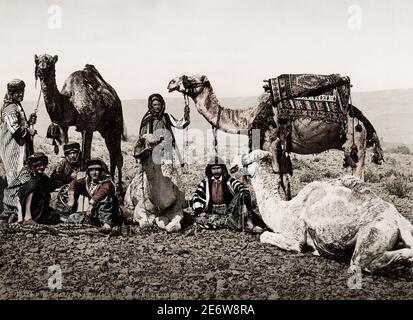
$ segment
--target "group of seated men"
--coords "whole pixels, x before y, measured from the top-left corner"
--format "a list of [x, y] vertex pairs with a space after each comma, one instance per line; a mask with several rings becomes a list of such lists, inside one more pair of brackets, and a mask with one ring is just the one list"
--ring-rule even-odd
[[[63, 146], [65, 156], [58, 163], [49, 177], [44, 173], [48, 163], [48, 158], [43, 152], [36, 152], [26, 159], [23, 167], [14, 181], [7, 186], [8, 190], [13, 197], [17, 197], [19, 201], [19, 206], [13, 216], [25, 224], [31, 225], [38, 224], [57, 224], [61, 221], [59, 212], [50, 206], [51, 200], [51, 193], [64, 186], [68, 186], [68, 198], [65, 209], [69, 210], [70, 215], [66, 221], [70, 223], [90, 224], [98, 226], [103, 233], [108, 233], [119, 220], [119, 204], [115, 192], [115, 187], [108, 174], [106, 165], [100, 158], [93, 158], [86, 163], [86, 174], [81, 175], [80, 150], [80, 143], [72, 142]], [[81, 195], [88, 202], [83, 206], [86, 210], [78, 211], [78, 200]]]
[[[48, 164], [48, 158], [43, 152], [37, 152], [27, 158], [22, 169], [15, 180], [8, 186], [9, 192], [19, 199], [19, 207], [15, 216], [24, 224], [56, 224], [61, 222], [60, 215], [56, 208], [50, 208], [51, 194], [57, 189], [67, 186], [67, 200], [63, 209], [69, 211], [68, 223], [97, 225], [102, 233], [109, 233], [113, 227], [122, 222], [114, 184], [110, 178], [106, 165], [100, 158], [93, 158], [86, 163], [86, 173], [81, 173], [80, 146], [76, 141], [63, 145], [64, 155], [53, 170], [49, 178], [44, 172]], [[255, 221], [257, 217], [252, 210], [250, 193], [243, 183], [231, 177], [224, 163], [220, 158], [214, 157], [206, 167], [205, 174], [205, 179], [201, 181], [192, 197], [191, 205], [196, 217], [195, 221], [200, 228], [213, 229], [225, 228], [239, 231], [244, 230], [258, 233], [262, 230]], [[78, 200], [81, 195], [88, 200], [86, 206], [83, 202], [82, 210], [78, 210], [79, 206]]]

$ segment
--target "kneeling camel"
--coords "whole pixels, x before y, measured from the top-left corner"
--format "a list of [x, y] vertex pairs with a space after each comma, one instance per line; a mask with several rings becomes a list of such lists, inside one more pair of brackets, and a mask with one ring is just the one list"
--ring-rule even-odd
[[341, 260], [350, 258], [350, 269], [354, 271], [358, 267], [367, 272], [373, 273], [397, 262], [413, 263], [413, 225], [397, 211], [394, 205], [381, 199], [366, 187], [362, 181], [351, 176], [346, 176], [342, 178], [328, 181], [316, 181], [308, 184], [291, 201], [283, 201], [279, 194], [276, 187], [278, 176], [272, 172], [270, 153], [262, 150], [255, 150], [247, 155], [237, 156], [234, 160], [230, 170], [234, 172], [240, 169], [249, 176], [257, 198], [258, 207], [263, 220], [273, 232], [265, 231], [260, 238], [261, 242], [272, 244], [284, 250], [302, 252], [304, 248], [309, 247], [313, 249], [315, 254], [334, 259]]

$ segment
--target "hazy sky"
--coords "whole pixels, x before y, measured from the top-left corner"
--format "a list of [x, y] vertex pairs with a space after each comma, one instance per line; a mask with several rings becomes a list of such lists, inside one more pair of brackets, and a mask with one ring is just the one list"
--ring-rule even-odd
[[[338, 73], [350, 76], [354, 85], [353, 90], [362, 91], [398, 88], [413, 88], [413, 0], [335, 1], [328, 0], [300, 1], [254, 0], [160, 0], [154, 1], [70, 0], [62, 1], [33, 0], [0, 0], [0, 95], [5, 89], [6, 83], [13, 78], [23, 78], [28, 85], [26, 99], [33, 100], [37, 97], [34, 90], [34, 54], [46, 53], [59, 55], [57, 66], [57, 81], [59, 89], [71, 72], [81, 69], [87, 63], [94, 64], [108, 82], [112, 84], [122, 99], [143, 98], [154, 92], [159, 92], [168, 96], [166, 87], [170, 79], [183, 73], [201, 73], [208, 76], [218, 96], [251, 96], [260, 94], [262, 80], [283, 73]], [[49, 29], [48, 22], [51, 16], [47, 10], [52, 5], [59, 5], [62, 9], [62, 29]], [[176, 97], [176, 93], [168, 95]]]

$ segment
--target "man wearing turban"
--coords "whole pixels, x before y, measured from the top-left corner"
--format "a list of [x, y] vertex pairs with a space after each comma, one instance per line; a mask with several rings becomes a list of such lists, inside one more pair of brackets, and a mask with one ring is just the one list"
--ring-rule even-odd
[[[0, 156], [5, 168], [7, 183], [9, 184], [15, 179], [22, 168], [25, 160], [29, 155], [33, 154], [33, 143], [32, 137], [37, 132], [29, 126], [35, 123], [35, 117], [31, 117], [31, 123], [27, 120], [26, 115], [21, 105], [24, 95], [25, 84], [22, 80], [16, 79], [7, 84], [7, 92], [5, 96], [3, 105], [1, 109], [0, 124]], [[11, 197], [10, 191], [7, 187], [4, 191], [3, 204], [3, 211], [0, 215], [0, 220], [6, 220], [13, 212], [17, 212], [18, 200], [16, 197]]]

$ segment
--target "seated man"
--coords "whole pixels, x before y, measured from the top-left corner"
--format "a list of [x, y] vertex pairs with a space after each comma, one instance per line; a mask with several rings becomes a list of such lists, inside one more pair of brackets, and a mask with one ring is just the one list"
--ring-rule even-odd
[[229, 174], [226, 166], [220, 158], [214, 157], [207, 165], [205, 171], [206, 178], [199, 184], [191, 201], [191, 205], [197, 216], [196, 221], [201, 227], [209, 229], [216, 229], [225, 228], [238, 231], [245, 230], [250, 232], [259, 233], [264, 230], [258, 226], [254, 226], [253, 218], [257, 218], [251, 208], [251, 200], [250, 193], [243, 183], [231, 177]]
[[14, 191], [13, 194], [19, 198], [20, 208], [18, 208], [18, 220], [21, 221], [23, 220], [23, 224], [56, 224], [60, 222], [60, 217], [58, 213], [53, 211], [49, 205], [51, 196], [49, 195], [57, 186], [49, 177], [44, 174], [45, 169], [48, 163], [48, 158], [43, 152], [36, 152], [25, 160], [24, 166], [14, 181], [10, 184], [10, 189]]
[[77, 178], [77, 173], [81, 170], [81, 165], [79, 157], [80, 153], [80, 144], [76, 142], [69, 142], [63, 146], [64, 153], [64, 157], [60, 160], [54, 169], [50, 177], [52, 179], [58, 183], [60, 187], [64, 185], [68, 184], [73, 180]]
[[114, 225], [119, 223], [119, 206], [118, 201], [115, 195], [115, 187], [109, 176], [106, 175], [104, 170], [105, 166], [104, 162], [98, 158], [88, 160], [86, 167], [86, 177], [74, 180], [69, 184], [68, 201], [68, 206], [70, 211], [75, 211], [77, 208], [77, 201], [80, 195], [87, 197], [89, 200], [89, 205], [86, 212], [76, 212], [70, 215], [68, 219], [68, 223], [90, 224], [95, 225], [100, 227], [100, 231], [104, 233], [109, 233]]
[[50, 178], [56, 182], [59, 188], [52, 196], [53, 199], [51, 205], [55, 210], [60, 211], [65, 211], [67, 204], [68, 187], [70, 182], [76, 178], [80, 178], [79, 174], [81, 169], [80, 152], [80, 144], [76, 142], [69, 142], [63, 146], [64, 153], [64, 157], [62, 157], [53, 170], [50, 176]]

